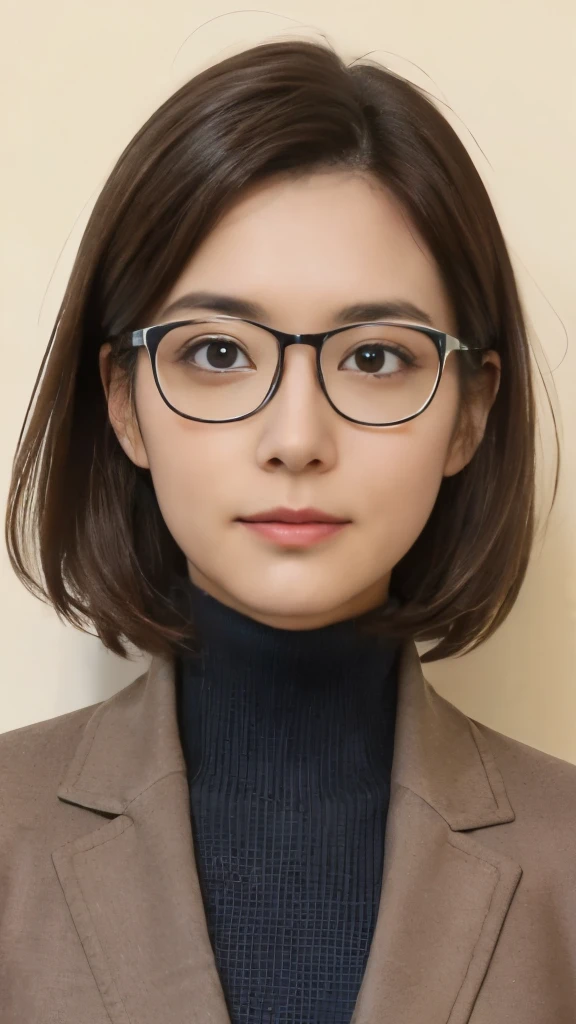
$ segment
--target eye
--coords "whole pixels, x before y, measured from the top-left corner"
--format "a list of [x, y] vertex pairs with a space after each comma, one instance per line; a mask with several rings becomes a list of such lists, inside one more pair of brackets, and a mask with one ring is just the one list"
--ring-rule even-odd
[[[196, 341], [186, 349], [181, 358], [183, 362], [187, 363], [209, 372], [243, 369], [252, 365], [246, 354], [235, 340], [224, 336], [204, 336], [211, 340]], [[235, 361], [238, 355], [246, 361], [238, 365]]]
[[[395, 374], [408, 368], [412, 362], [409, 356], [394, 348], [377, 343], [364, 343], [354, 350], [340, 365], [339, 369], [348, 369], [370, 374], [376, 376], [387, 376]], [[350, 361], [354, 361], [354, 365], [346, 366]]]

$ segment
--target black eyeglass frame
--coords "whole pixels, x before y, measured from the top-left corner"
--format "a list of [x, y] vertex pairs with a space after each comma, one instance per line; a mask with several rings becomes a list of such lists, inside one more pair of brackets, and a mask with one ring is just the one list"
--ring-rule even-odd
[[[189, 319], [150, 326], [129, 332], [127, 336], [128, 347], [145, 347], [149, 355], [156, 385], [163, 400], [170, 409], [184, 418], [200, 422], [217, 423], [233, 422], [251, 417], [271, 401], [279, 388], [283, 375], [285, 349], [292, 344], [309, 344], [316, 350], [316, 366], [319, 383], [328, 402], [337, 414], [351, 422], [369, 426], [393, 426], [415, 419], [430, 405], [438, 389], [448, 354], [452, 351], [473, 351], [486, 350], [489, 346], [485, 344], [466, 343], [439, 329], [406, 321], [384, 320], [361, 322], [336, 328], [326, 332], [302, 334], [290, 334], [249, 319], [224, 315]], [[162, 338], [172, 329], [188, 325], [214, 322], [235, 322], [246, 323], [264, 330], [271, 334], [277, 341], [279, 353], [278, 364], [269, 391], [257, 408], [246, 414], [225, 419], [212, 420], [186, 414], [172, 405], [163, 392], [158, 376], [156, 364], [156, 354]], [[427, 401], [414, 413], [404, 418], [379, 424], [355, 419], [341, 412], [333, 402], [327, 390], [321, 367], [321, 353], [324, 343], [331, 337], [341, 332], [364, 326], [368, 327], [376, 325], [402, 327], [407, 327], [425, 334], [431, 339], [439, 355], [439, 367], [434, 387]]]

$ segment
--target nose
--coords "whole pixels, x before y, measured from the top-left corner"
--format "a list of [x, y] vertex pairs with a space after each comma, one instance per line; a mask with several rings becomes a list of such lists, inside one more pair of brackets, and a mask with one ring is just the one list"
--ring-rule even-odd
[[328, 402], [319, 382], [316, 369], [316, 353], [311, 345], [289, 345], [285, 353], [283, 375], [278, 388], [272, 399], [261, 411], [261, 429], [257, 447], [257, 459], [262, 469], [282, 465], [292, 473], [302, 472], [312, 464], [324, 470], [334, 465], [336, 458], [335, 434], [329, 427], [338, 415]]
[[282, 377], [277, 391], [272, 400], [277, 407], [287, 402], [291, 408], [297, 403], [300, 412], [304, 412], [304, 407], [321, 399], [326, 402], [318, 375], [316, 351], [312, 345], [304, 343], [300, 343], [287, 346], [285, 351]]

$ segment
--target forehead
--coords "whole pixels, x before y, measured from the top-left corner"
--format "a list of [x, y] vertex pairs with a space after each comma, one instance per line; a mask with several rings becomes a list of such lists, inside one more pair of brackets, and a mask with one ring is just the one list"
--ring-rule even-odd
[[204, 290], [232, 294], [252, 301], [277, 322], [281, 316], [283, 329], [315, 329], [314, 324], [323, 326], [335, 310], [352, 303], [403, 299], [426, 311], [431, 322], [443, 330], [454, 330], [449, 301], [436, 263], [396, 198], [378, 182], [358, 174], [330, 171], [293, 179], [282, 177], [249, 188], [225, 213], [193, 255], [171, 290], [163, 307], [187, 292]]

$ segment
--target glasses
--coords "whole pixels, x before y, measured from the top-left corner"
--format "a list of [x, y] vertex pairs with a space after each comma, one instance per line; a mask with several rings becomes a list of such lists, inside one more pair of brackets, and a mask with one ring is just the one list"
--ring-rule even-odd
[[437, 391], [448, 354], [452, 351], [480, 349], [486, 345], [468, 344], [432, 327], [394, 321], [366, 322], [313, 334], [289, 334], [246, 319], [223, 315], [156, 325], [130, 332], [127, 339], [129, 347], [144, 346], [148, 351], [156, 384], [163, 400], [179, 416], [204, 422], [228, 422], [252, 416], [271, 401], [281, 382], [286, 348], [293, 344], [309, 344], [315, 349], [318, 380], [325, 396], [334, 410], [346, 419], [363, 425], [390, 426], [415, 418], [426, 409]]

